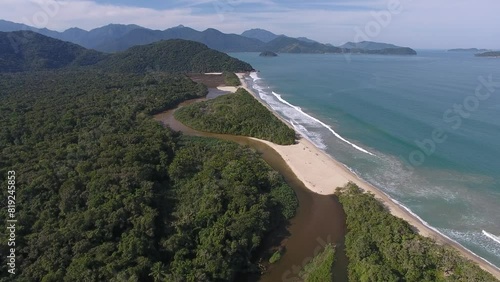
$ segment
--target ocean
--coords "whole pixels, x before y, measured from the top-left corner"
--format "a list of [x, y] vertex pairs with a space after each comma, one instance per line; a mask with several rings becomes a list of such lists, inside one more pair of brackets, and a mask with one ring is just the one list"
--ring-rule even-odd
[[304, 136], [362, 178], [380, 189], [421, 219], [424, 223], [470, 250], [495, 266], [500, 266], [500, 59], [474, 57], [473, 53], [457, 53], [435, 50], [419, 50], [417, 56], [349, 55], [335, 54], [281, 54], [277, 57], [259, 57], [257, 53], [231, 53], [230, 55], [247, 62], [259, 71], [246, 80], [262, 99]]

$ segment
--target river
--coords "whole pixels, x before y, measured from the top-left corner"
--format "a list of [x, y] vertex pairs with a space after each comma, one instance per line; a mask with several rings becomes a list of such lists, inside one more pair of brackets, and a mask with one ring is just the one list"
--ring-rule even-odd
[[[287, 236], [281, 240], [280, 244], [286, 250], [281, 259], [274, 264], [269, 265], [265, 273], [259, 277], [243, 277], [248, 281], [276, 282], [281, 281], [301, 281], [299, 274], [304, 265], [308, 262], [329, 243], [336, 244], [335, 261], [332, 273], [334, 281], [347, 281], [347, 267], [348, 261], [344, 248], [344, 240], [346, 231], [345, 216], [341, 205], [335, 196], [323, 196], [309, 191], [290, 169], [281, 156], [273, 149], [262, 142], [248, 137], [201, 132], [188, 127], [176, 120], [173, 115], [176, 109], [172, 109], [154, 116], [156, 120], [176, 131], [179, 131], [186, 135], [216, 138], [235, 142], [244, 146], [248, 146], [258, 152], [261, 156], [272, 168], [280, 173], [288, 184], [294, 190], [299, 202], [299, 209], [287, 228]], [[204, 100], [205, 99], [193, 99], [180, 104], [177, 109], [186, 105]], [[268, 238], [268, 242], [264, 242], [264, 246], [269, 245], [273, 238]]]

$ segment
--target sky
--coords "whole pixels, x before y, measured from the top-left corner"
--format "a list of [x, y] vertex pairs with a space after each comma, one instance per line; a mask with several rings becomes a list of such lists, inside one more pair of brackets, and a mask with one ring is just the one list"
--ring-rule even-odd
[[123, 24], [136, 24], [149, 28], [162, 30], [182, 24], [200, 30], [215, 28], [226, 33], [239, 33], [252, 28], [262, 28], [276, 33], [296, 37], [304, 36], [325, 43], [329, 43], [337, 46], [349, 41], [359, 42], [365, 40], [390, 43], [420, 49], [476, 48], [500, 49], [500, 23], [498, 15], [500, 8], [500, 0], [314, 0], [310, 1], [286, 0], [153, 0], [145, 1], [127, 0], [0, 0], [0, 19], [61, 31], [73, 27], [77, 27], [88, 30], [112, 23]]

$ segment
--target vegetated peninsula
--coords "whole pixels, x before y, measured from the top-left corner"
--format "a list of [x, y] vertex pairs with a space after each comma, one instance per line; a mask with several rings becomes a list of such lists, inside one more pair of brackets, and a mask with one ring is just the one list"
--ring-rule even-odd
[[265, 107], [254, 98], [245, 89], [241, 88], [234, 94], [221, 96], [214, 99], [197, 103], [181, 108], [175, 112], [175, 118], [192, 128], [202, 131], [217, 133], [248, 136], [266, 140], [279, 144], [285, 145], [294, 144], [296, 136], [295, 131], [287, 126], [275, 116]]
[[488, 51], [490, 52], [479, 53], [481, 54], [477, 54], [474, 56], [481, 57], [500, 57], [500, 51]]
[[[73, 63], [84, 50], [27, 32], [0, 35], [0, 113], [0, 181], [6, 183], [7, 171], [16, 171], [16, 201], [23, 204], [17, 205], [16, 218], [20, 224], [15, 251], [17, 281], [232, 281], [237, 273], [254, 271], [257, 267], [251, 258], [266, 236], [294, 215], [297, 204], [295, 194], [278, 173], [273, 170], [253, 151], [233, 143], [211, 139], [184, 137], [152, 120], [152, 114], [174, 107], [183, 101], [205, 96], [208, 88], [189, 79], [181, 72], [207, 70], [220, 72], [234, 70], [243, 71], [251, 66], [238, 60], [223, 56], [199, 43], [187, 41], [161, 42], [135, 49], [135, 54], [104, 56], [113, 64], [98, 63], [85, 67]], [[148, 71], [147, 64], [136, 59], [140, 52], [156, 52], [155, 55], [143, 54], [153, 70], [159, 64], [159, 71]], [[0, 281], [13, 281], [6, 264], [1, 264]], [[0, 246], [2, 254], [12, 253], [3, 237]], [[9, 36], [20, 40], [18, 45], [4, 44]], [[6, 222], [7, 213], [0, 213], [0, 221]], [[191, 55], [202, 53], [195, 61]], [[60, 59], [56, 54], [69, 54]], [[22, 54], [31, 54], [24, 60]], [[18, 64], [23, 67], [11, 68]]]

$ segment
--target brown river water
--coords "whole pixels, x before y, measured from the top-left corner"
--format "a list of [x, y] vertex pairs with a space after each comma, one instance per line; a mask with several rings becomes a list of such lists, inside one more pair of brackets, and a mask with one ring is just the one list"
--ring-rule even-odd
[[[256, 150], [261, 156], [272, 168], [280, 173], [295, 192], [299, 201], [299, 209], [287, 228], [287, 236], [278, 242], [284, 247], [285, 251], [280, 260], [274, 264], [269, 265], [265, 273], [259, 277], [251, 277], [243, 276], [236, 279], [240, 281], [259, 281], [268, 282], [291, 281], [301, 281], [299, 274], [303, 267], [307, 263], [329, 243], [336, 245], [335, 260], [333, 271], [333, 281], [347, 281], [347, 267], [348, 261], [344, 248], [344, 239], [346, 231], [345, 215], [340, 204], [335, 196], [325, 196], [314, 193], [307, 189], [291, 170], [280, 155], [273, 149], [260, 141], [241, 136], [201, 132], [190, 128], [177, 121], [173, 115], [175, 109], [155, 115], [156, 120], [176, 131], [179, 131], [186, 135], [195, 136], [209, 137], [232, 141]], [[271, 242], [273, 238], [269, 238], [268, 243], [264, 242], [265, 248], [261, 253], [266, 253], [273, 243]], [[196, 99], [182, 103], [179, 107], [192, 103], [200, 101], [205, 99]]]

